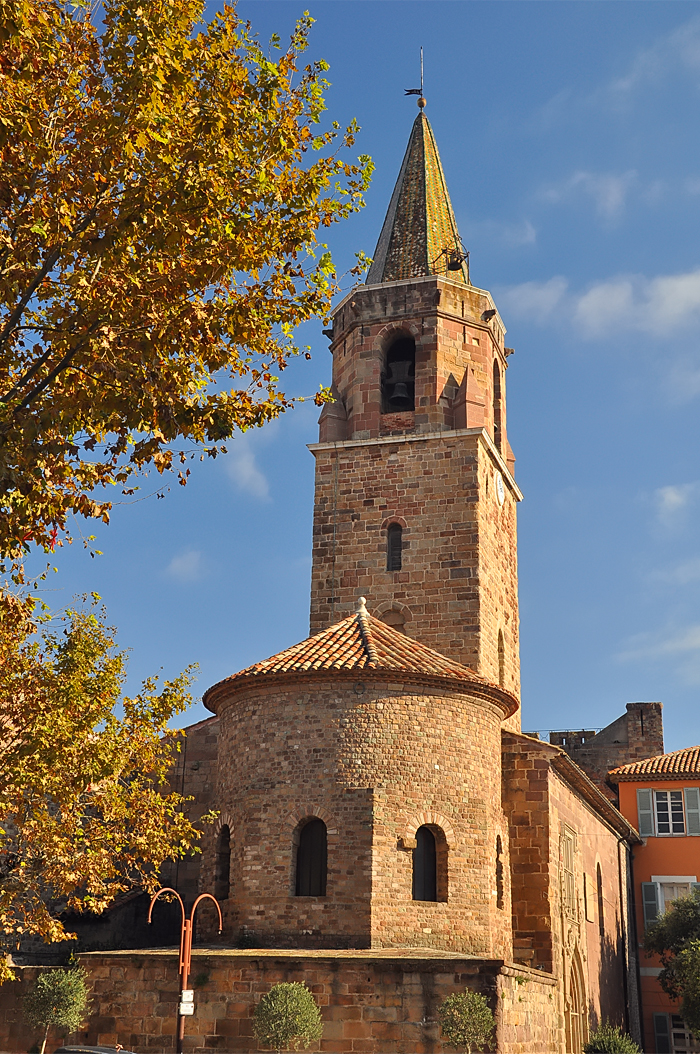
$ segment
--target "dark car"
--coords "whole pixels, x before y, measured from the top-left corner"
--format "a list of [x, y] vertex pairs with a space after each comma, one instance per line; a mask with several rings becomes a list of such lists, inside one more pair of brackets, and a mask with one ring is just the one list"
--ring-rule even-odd
[[134, 1054], [121, 1048], [103, 1046], [71, 1045], [69, 1046], [63, 1046], [57, 1049], [53, 1054]]

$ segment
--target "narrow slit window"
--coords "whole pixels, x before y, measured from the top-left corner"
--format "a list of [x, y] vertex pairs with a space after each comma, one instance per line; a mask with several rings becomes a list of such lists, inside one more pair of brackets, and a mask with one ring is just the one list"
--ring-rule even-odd
[[494, 358], [493, 367], [493, 436], [495, 444], [500, 453], [502, 447], [502, 404], [501, 375], [499, 366], [497, 360]]
[[219, 833], [217, 844], [215, 882], [215, 895], [218, 900], [227, 900], [230, 892], [230, 853], [231, 849], [230, 838], [230, 829], [228, 825], [223, 825]]
[[502, 840], [500, 835], [497, 835], [496, 842], [496, 885], [497, 909], [503, 909], [505, 905], [504, 886], [504, 873]]
[[402, 527], [398, 524], [394, 523], [389, 525], [387, 532], [387, 571], [393, 572], [402, 570], [402, 551], [403, 547], [402, 538]]
[[416, 901], [437, 902], [437, 849], [435, 836], [429, 827], [424, 825], [419, 828], [416, 833], [416, 847], [413, 851], [413, 885], [412, 898]]
[[304, 824], [299, 833], [299, 841], [297, 849], [295, 895], [300, 896], [325, 896], [327, 880], [327, 830], [325, 822], [318, 818], [313, 818]]
[[596, 867], [597, 904], [598, 910], [598, 918], [599, 934], [601, 941], [605, 938], [604, 896], [603, 891], [602, 869], [599, 862]]
[[505, 652], [503, 631], [499, 630], [498, 635], [498, 680], [499, 686], [504, 687], [505, 681]]

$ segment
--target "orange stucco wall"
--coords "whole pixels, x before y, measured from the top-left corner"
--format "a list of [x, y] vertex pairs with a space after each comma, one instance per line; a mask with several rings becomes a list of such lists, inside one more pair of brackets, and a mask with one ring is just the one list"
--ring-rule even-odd
[[[643, 882], [650, 882], [653, 876], [693, 876], [700, 877], [700, 836], [649, 836], [643, 845], [635, 846], [633, 856], [633, 876], [636, 920], [639, 940], [643, 940], [644, 926], [641, 886]], [[660, 968], [657, 957], [649, 957], [640, 949], [640, 985], [645, 1044], [644, 1051], [655, 1052], [653, 1021], [653, 1013], [678, 1013], [678, 1004], [672, 1002], [661, 989], [655, 977], [646, 972]], [[652, 781], [628, 782], [619, 784], [619, 809], [636, 829], [638, 825], [637, 804], [637, 789], [666, 790], [681, 790], [687, 787], [700, 786], [697, 775], [691, 775], [685, 779]]]

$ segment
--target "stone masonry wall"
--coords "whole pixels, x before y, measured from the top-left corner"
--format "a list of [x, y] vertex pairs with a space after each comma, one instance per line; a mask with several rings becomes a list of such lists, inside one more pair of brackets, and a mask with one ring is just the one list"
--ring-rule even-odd
[[[195, 822], [206, 837], [211, 834], [210, 826], [200, 824], [201, 817], [210, 810], [218, 808], [215, 796], [217, 781], [217, 759], [219, 728], [219, 720], [215, 715], [186, 728], [186, 735], [176, 737], [179, 748], [176, 754], [176, 763], [170, 775], [171, 786], [185, 797], [194, 799], [186, 804], [185, 809], [190, 819]], [[177, 861], [165, 863], [161, 873], [162, 885], [174, 885], [189, 908], [199, 892], [199, 879], [201, 863], [201, 853]], [[200, 847], [207, 842], [205, 837]]]
[[[355, 610], [358, 595], [366, 596], [370, 612], [378, 617], [391, 608], [403, 614], [407, 635], [468, 666], [494, 683], [499, 683], [498, 628], [503, 628], [505, 650], [504, 687], [519, 696], [519, 674], [515, 495], [505, 483], [505, 503], [500, 507], [495, 490], [496, 459], [481, 430], [417, 437], [411, 436], [311, 448], [316, 456], [316, 476], [310, 630], [315, 633]], [[387, 527], [397, 521], [403, 529], [402, 571], [386, 571]]]
[[[415, 945], [483, 955], [510, 954], [510, 912], [496, 903], [496, 835], [501, 832], [506, 854], [501, 861], [507, 881], [507, 841], [500, 801], [500, 734], [502, 711], [492, 702], [462, 687], [460, 692], [438, 691], [407, 683], [385, 684], [368, 670], [350, 676], [264, 685], [249, 686], [217, 704], [221, 726], [217, 804], [232, 833], [230, 897], [226, 909], [225, 937], [231, 941], [243, 930], [251, 940], [273, 947], [353, 947]], [[402, 846], [423, 822], [440, 829], [446, 842], [448, 890], [446, 903], [425, 903], [412, 901], [412, 853]], [[328, 881], [326, 897], [294, 897], [295, 829], [309, 816], [321, 817], [328, 827]], [[213, 888], [215, 854], [210, 850], [203, 861], [203, 888]]]
[[[440, 1037], [437, 1009], [447, 995], [469, 989], [483, 993], [496, 1013], [499, 1054], [547, 1054], [560, 1051], [558, 1020], [554, 1004], [555, 978], [522, 968], [512, 968], [497, 961], [421, 955], [409, 951], [397, 954], [351, 953], [346, 954], [211, 951], [194, 949], [191, 980], [195, 991], [195, 1016], [186, 1019], [185, 1051], [245, 1053], [260, 1050], [252, 1035], [252, 1013], [259, 998], [280, 980], [306, 982], [320, 1007], [324, 1023], [323, 1040], [309, 1048], [335, 1054], [366, 1052], [377, 1054], [424, 1054], [450, 1051]], [[81, 955], [93, 988], [93, 1010], [84, 1031], [73, 1035], [72, 1040], [102, 1045], [120, 1044], [138, 1054], [168, 1054], [175, 1049], [174, 1036], [178, 986], [176, 951]], [[0, 1050], [14, 1054], [28, 1050], [37, 1040], [37, 1033], [26, 1026], [21, 1015], [22, 998], [42, 968], [18, 968], [18, 980], [0, 988]], [[53, 1050], [60, 1039], [53, 1034], [47, 1050]]]
[[[551, 766], [556, 753], [547, 745], [505, 732], [503, 761], [504, 807], [510, 822], [514, 956], [561, 977], [560, 1010], [565, 1016], [570, 994], [570, 976], [574, 960], [582, 962], [588, 1025], [593, 1028], [605, 1017], [638, 1035], [636, 1004], [634, 949], [630, 936], [629, 899], [629, 850], [614, 831]], [[573, 900], [570, 904], [564, 895], [565, 882], [563, 844], [565, 832], [574, 837]]]
[[627, 704], [625, 713], [597, 733], [587, 730], [550, 732], [550, 742], [562, 748], [612, 800], [616, 794], [607, 782], [607, 773], [615, 767], [664, 753], [662, 702], [637, 702]]
[[[633, 1022], [628, 1020], [625, 995], [628, 980], [636, 975], [635, 964], [628, 961], [630, 924], [627, 896], [629, 856], [625, 846], [614, 832], [594, 814], [592, 810], [558, 773], [549, 771], [550, 822], [550, 887], [552, 891], [552, 913], [555, 955], [554, 972], [563, 978], [563, 992], [565, 1004], [568, 997], [568, 979], [574, 954], [577, 950], [583, 963], [590, 1028], [607, 1019], [634, 1033]], [[567, 913], [562, 902], [563, 868], [561, 836], [565, 828], [575, 834], [575, 910]]]
[[416, 341], [415, 415], [409, 425], [421, 433], [475, 426], [485, 427], [493, 437], [493, 362], [496, 357], [501, 371], [501, 432], [504, 457], [512, 463], [512, 454], [507, 444], [505, 384], [506, 356], [503, 327], [498, 315], [486, 323], [480, 316], [493, 306], [489, 293], [435, 276], [356, 289], [335, 310], [331, 349], [333, 356], [333, 385], [346, 414], [347, 425], [344, 438], [366, 439], [376, 437], [392, 429], [392, 423], [381, 419], [381, 376], [384, 351], [396, 336], [409, 335]]

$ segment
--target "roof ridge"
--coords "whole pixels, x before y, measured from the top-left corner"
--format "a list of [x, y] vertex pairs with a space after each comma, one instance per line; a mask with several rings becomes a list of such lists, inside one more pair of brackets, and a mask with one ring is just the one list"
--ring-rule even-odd
[[372, 634], [367, 611], [365, 609], [357, 612], [355, 619], [360, 631], [361, 637], [371, 665], [376, 667], [379, 662], [379, 656]]

